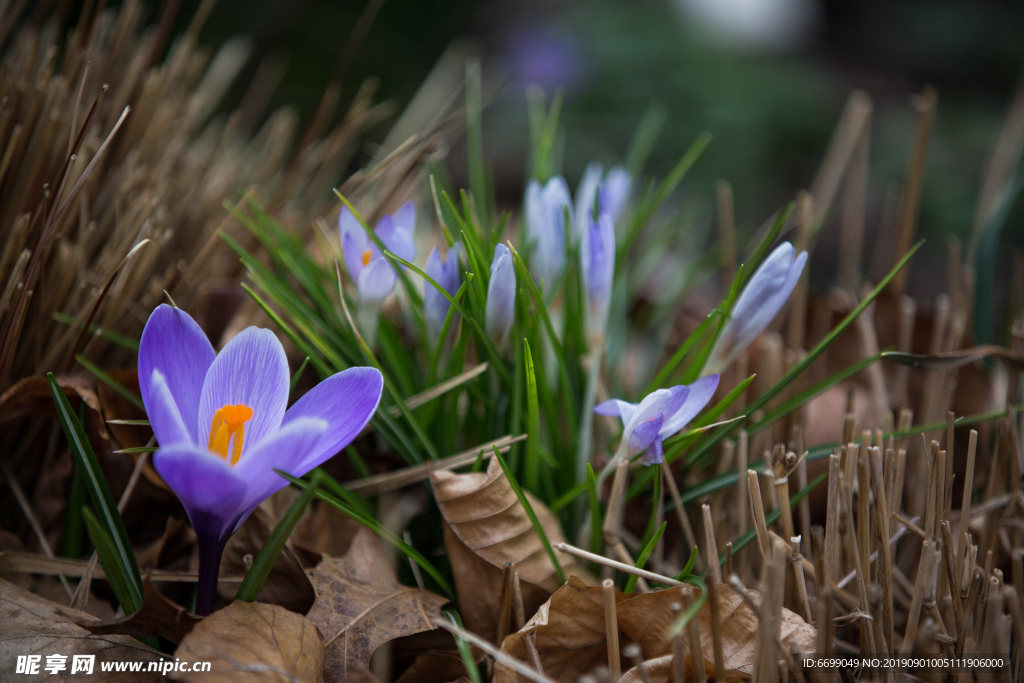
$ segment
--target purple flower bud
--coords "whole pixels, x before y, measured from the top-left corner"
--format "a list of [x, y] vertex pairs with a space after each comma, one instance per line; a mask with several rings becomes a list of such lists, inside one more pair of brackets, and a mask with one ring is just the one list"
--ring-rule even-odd
[[554, 282], [564, 266], [566, 251], [565, 237], [566, 215], [572, 222], [572, 204], [568, 187], [562, 177], [557, 176], [550, 179], [543, 187], [535, 179], [528, 184], [525, 202], [525, 209], [529, 238], [535, 243], [531, 264], [535, 279], [549, 286]]
[[603, 402], [594, 408], [596, 414], [620, 417], [624, 425], [622, 439], [627, 445], [627, 455], [631, 457], [643, 452], [644, 456], [642, 460], [644, 464], [659, 464], [662, 460], [662, 441], [685, 427], [710, 401], [718, 387], [719, 375], [711, 375], [702, 378], [689, 385], [678, 385], [669, 389], [659, 389], [649, 394], [638, 404], [615, 399]]
[[589, 227], [583, 234], [583, 240], [580, 254], [582, 275], [586, 287], [589, 307], [588, 329], [591, 339], [603, 338], [606, 327], [614, 272], [615, 250], [615, 236], [611, 215], [602, 212], [596, 221], [591, 221]]
[[771, 322], [785, 304], [799, 281], [808, 256], [806, 251], [797, 254], [792, 244], [784, 241], [765, 259], [752, 276], [735, 302], [729, 319], [725, 325], [710, 355], [708, 370], [719, 371], [737, 357]]
[[[396, 273], [393, 263], [382, 255], [375, 242], [369, 236], [347, 206], [342, 208], [339, 217], [339, 226], [345, 263], [349, 276], [356, 285], [360, 300], [372, 304], [379, 304], [393, 289], [396, 279]], [[395, 214], [384, 216], [376, 226], [375, 233], [387, 250], [404, 259], [410, 261], [415, 258], [416, 250], [414, 238], [415, 220], [415, 205], [408, 201]]]
[[621, 166], [613, 167], [605, 177], [601, 164], [593, 161], [586, 168], [577, 188], [575, 211], [574, 233], [577, 239], [580, 239], [592, 219], [600, 213], [606, 213], [611, 217], [613, 224], [617, 221], [626, 205], [631, 187], [632, 179], [628, 172]]
[[[450, 296], [454, 296], [460, 286], [459, 265], [459, 257], [462, 243], [456, 243], [448, 252], [443, 262], [436, 247], [432, 249], [427, 262], [425, 272], [441, 286]], [[449, 300], [429, 282], [424, 289], [424, 310], [428, 332], [433, 337], [439, 336], [451, 304]]]
[[487, 333], [497, 345], [502, 346], [506, 340], [514, 319], [515, 308], [516, 278], [510, 249], [504, 244], [499, 243], [495, 247], [490, 273], [485, 310], [485, 329]]

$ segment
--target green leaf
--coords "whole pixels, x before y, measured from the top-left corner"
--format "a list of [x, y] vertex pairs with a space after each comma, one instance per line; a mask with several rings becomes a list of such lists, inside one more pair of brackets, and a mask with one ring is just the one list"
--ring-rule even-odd
[[108, 582], [115, 595], [126, 614], [134, 613], [143, 607], [141, 590], [136, 587], [130, 570], [121, 560], [118, 545], [88, 506], [82, 506], [81, 512], [89, 538], [96, 550]]
[[139, 396], [125, 387], [106, 372], [77, 353], [75, 357], [77, 362], [97, 378], [131, 403], [140, 410], [145, 410], [144, 404]]
[[537, 394], [537, 384], [532, 355], [528, 341], [524, 338], [523, 342], [524, 360], [524, 370], [526, 382], [527, 414], [527, 432], [525, 470], [524, 478], [528, 489], [532, 491], [537, 491], [540, 475], [540, 459], [538, 451], [540, 436], [540, 423]]
[[142, 602], [142, 583], [136, 559], [130, 545], [124, 523], [115, 503], [104, 475], [82, 426], [54, 375], [51, 371], [46, 376], [54, 402], [58, 418], [77, 466], [81, 472], [92, 503], [97, 511], [97, 523], [109, 538], [112, 551], [108, 555], [108, 561], [103, 563], [105, 572], [125, 577], [126, 595], [128, 602], [118, 598], [127, 613], [136, 611]]
[[[661, 538], [667, 526], [667, 522], [662, 522], [658, 529], [654, 533], [647, 543], [643, 546], [639, 554], [635, 563], [636, 567], [642, 569], [646, 564], [647, 560]], [[635, 589], [639, 577], [634, 574], [630, 574], [623, 592], [630, 595]]]

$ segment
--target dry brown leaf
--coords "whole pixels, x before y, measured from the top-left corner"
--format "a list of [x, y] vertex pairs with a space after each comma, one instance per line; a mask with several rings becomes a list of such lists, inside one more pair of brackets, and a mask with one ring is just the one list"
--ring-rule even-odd
[[[94, 635], [78, 624], [98, 621], [86, 613], [59, 605], [20, 588], [0, 578], [0, 616], [3, 626], [0, 630], [0, 660], [3, 664], [5, 676], [13, 673], [19, 655], [39, 655], [43, 656], [39, 676], [17, 676], [18, 680], [32, 681], [51, 678], [42, 668], [48, 655], [57, 654], [66, 656], [66, 670], [59, 674], [61, 678], [79, 679], [82, 674], [69, 675], [72, 655], [95, 655], [94, 672], [99, 672], [101, 662], [116, 661], [161, 662], [167, 657], [128, 636], [118, 635]], [[138, 681], [138, 674], [113, 674], [107, 673], [104, 681]]]
[[[532, 632], [536, 633], [536, 646], [545, 674], [559, 680], [572, 680], [607, 662], [601, 588], [570, 578], [569, 582], [553, 594], [522, 630], [507, 637], [502, 645], [503, 652], [528, 662], [525, 639]], [[664, 635], [675, 617], [672, 607], [673, 603], [683, 604], [682, 587], [674, 588], [633, 596], [616, 593], [617, 613], [621, 644], [633, 642], [639, 645], [647, 662], [644, 668], [654, 682], [671, 680], [671, 643]], [[725, 673], [727, 677], [750, 678], [756, 658], [758, 618], [734, 591], [722, 584], [719, 593], [721, 612]], [[781, 620], [781, 638], [792, 652], [810, 652], [814, 646], [816, 630], [793, 612], [784, 608]], [[697, 618], [706, 670], [711, 674], [713, 666], [709, 608], [705, 605], [698, 614]], [[496, 669], [495, 680], [504, 683], [517, 680], [515, 673], [499, 665]], [[642, 680], [636, 671], [634, 680]]]
[[[306, 613], [314, 602], [315, 594], [307, 573], [292, 550], [286, 545], [281, 551], [260, 591], [258, 598], [260, 602], [276, 604], [298, 613]], [[258, 507], [226, 544], [220, 570], [222, 575], [245, 575], [261, 549], [266, 543], [275, 524], [274, 520]], [[230, 601], [239, 587], [235, 584], [223, 583], [221, 587], [221, 596]]]
[[328, 680], [343, 680], [354, 673], [362, 674], [367, 671], [372, 654], [380, 645], [399, 637], [434, 629], [433, 619], [441, 617], [440, 609], [448, 600], [429, 591], [399, 585], [376, 535], [363, 528], [354, 537], [347, 554], [341, 559], [325, 557], [311, 573], [316, 592], [316, 600], [308, 616], [324, 636], [325, 648], [324, 672]]
[[[461, 614], [467, 629], [493, 641], [497, 637], [502, 595], [502, 573], [505, 563], [512, 563], [519, 572], [526, 615], [533, 613], [560, 584], [556, 571], [527, 515], [496, 459], [492, 458], [486, 472], [455, 474], [448, 471], [437, 471], [431, 476], [437, 501], [444, 519], [445, 544], [451, 563]], [[556, 518], [547, 507], [527, 492], [527, 496], [552, 545], [565, 540]], [[564, 555], [559, 558], [565, 573], [586, 576], [571, 556]]]
[[122, 634], [137, 637], [159, 636], [178, 644], [202, 619], [158, 592], [147, 575], [143, 583], [143, 604], [140, 610], [127, 617], [112, 620], [76, 622], [94, 634]]
[[175, 652], [175, 658], [187, 662], [211, 662], [210, 673], [177, 673], [170, 676], [175, 680], [195, 680], [207, 683], [242, 681], [322, 681], [323, 642], [317, 629], [309, 619], [277, 605], [236, 601], [202, 620], [183, 640]]

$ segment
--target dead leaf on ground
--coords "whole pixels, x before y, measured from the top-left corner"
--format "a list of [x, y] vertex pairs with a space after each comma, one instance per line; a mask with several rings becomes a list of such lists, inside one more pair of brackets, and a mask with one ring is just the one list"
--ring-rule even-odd
[[[115, 661], [162, 662], [166, 657], [129, 636], [117, 635], [95, 635], [79, 624], [99, 621], [87, 614], [49, 601], [0, 578], [0, 622], [3, 626], [0, 636], [0, 661], [6, 674], [13, 673], [18, 655], [39, 655], [43, 657], [41, 665], [45, 665], [47, 655], [58, 654], [66, 656], [67, 669], [59, 674], [61, 678], [80, 679], [81, 674], [69, 675], [72, 655], [96, 655], [94, 671], [98, 672], [101, 662]], [[138, 681], [138, 674], [105, 674], [104, 681]], [[41, 667], [40, 676], [20, 676], [19, 680], [33, 681], [52, 678]]]
[[183, 640], [175, 652], [175, 658], [188, 662], [211, 662], [210, 673], [172, 673], [171, 679], [209, 683], [243, 681], [295, 681], [310, 682], [323, 680], [323, 644], [320, 634], [309, 619], [277, 605], [236, 601], [202, 620]]
[[345, 555], [356, 533], [363, 526], [351, 518], [325, 502], [314, 500], [309, 513], [303, 517], [291, 538], [291, 542], [299, 549], [321, 556], [340, 557]]
[[202, 619], [157, 591], [148, 576], [143, 583], [143, 604], [140, 610], [127, 617], [112, 620], [76, 622], [94, 634], [121, 634], [139, 637], [159, 636], [178, 644]]
[[[545, 674], [559, 680], [573, 680], [608, 662], [601, 588], [570, 578], [569, 582], [553, 594], [522, 630], [507, 637], [502, 645], [504, 652], [523, 661], [528, 661], [525, 639], [532, 632], [536, 633], [536, 646]], [[681, 586], [631, 597], [616, 592], [617, 613], [621, 645], [631, 642], [640, 645], [645, 661], [644, 670], [654, 682], [671, 680], [671, 642], [664, 635], [675, 617], [672, 607], [673, 603], [683, 603]], [[756, 660], [759, 622], [757, 617], [734, 591], [722, 584], [719, 591], [725, 671], [726, 677], [749, 678]], [[816, 630], [790, 610], [784, 609], [781, 619], [781, 639], [792, 652], [810, 652], [814, 646]], [[712, 674], [713, 663], [709, 608], [706, 604], [697, 615], [705, 667]], [[517, 680], [516, 673], [498, 665], [495, 672], [495, 682], [506, 683]], [[638, 671], [633, 671], [629, 680], [643, 680]]]
[[399, 637], [434, 629], [433, 619], [441, 617], [440, 608], [449, 601], [445, 598], [426, 590], [404, 586], [398, 583], [377, 537], [370, 530], [362, 529], [354, 537], [347, 554], [341, 559], [327, 557], [311, 572], [317, 598], [308, 616], [324, 636], [325, 648], [324, 672], [328, 680], [343, 680], [354, 673], [365, 673], [368, 669], [371, 656], [380, 645]]
[[[286, 544], [278, 557], [258, 596], [258, 601], [279, 605], [298, 613], [306, 613], [314, 602], [315, 594], [307, 573], [292, 550]], [[258, 507], [226, 544], [221, 565], [221, 575], [244, 575], [266, 542], [276, 522]], [[227, 600], [232, 600], [238, 587], [234, 584], [223, 583], [220, 587], [220, 594]]]
[[[519, 572], [526, 615], [533, 613], [561, 583], [540, 539], [496, 459], [492, 458], [486, 471], [457, 474], [447, 471], [435, 471], [431, 476], [437, 501], [444, 519], [445, 544], [451, 562], [461, 614], [467, 629], [493, 641], [497, 637], [502, 595], [502, 574], [505, 563], [512, 563]], [[546, 506], [527, 492], [527, 496], [550, 542], [554, 544], [565, 540], [559, 522]], [[563, 555], [558, 558], [566, 575], [586, 576], [571, 556]]]

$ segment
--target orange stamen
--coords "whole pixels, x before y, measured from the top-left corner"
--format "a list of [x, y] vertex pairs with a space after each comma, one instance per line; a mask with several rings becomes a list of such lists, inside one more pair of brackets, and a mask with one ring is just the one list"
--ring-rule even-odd
[[[253, 412], [251, 408], [243, 404], [225, 405], [216, 411], [211, 422], [211, 428], [208, 443], [208, 449], [228, 461], [232, 466], [236, 464], [241, 456], [244, 438], [244, 423], [251, 419]], [[231, 449], [231, 457], [229, 461], [228, 455], [229, 445]]]
[[372, 257], [372, 253], [370, 249], [366, 249], [363, 253], [361, 259], [363, 267], [365, 266], [371, 261]]

